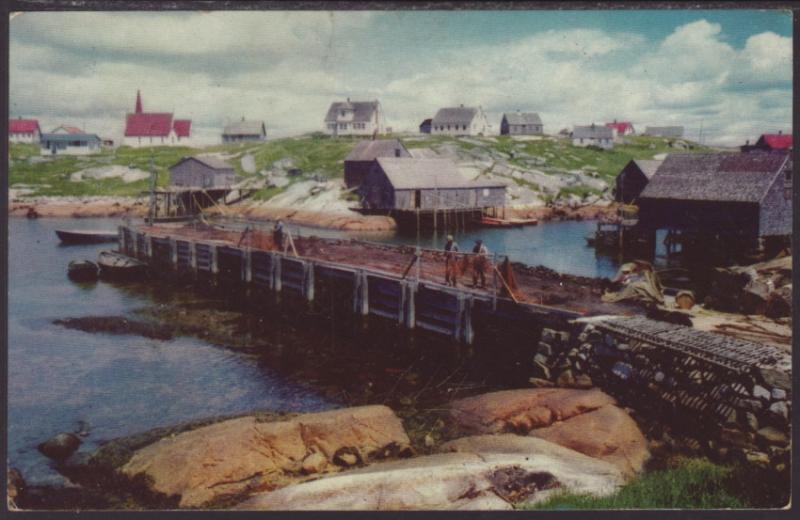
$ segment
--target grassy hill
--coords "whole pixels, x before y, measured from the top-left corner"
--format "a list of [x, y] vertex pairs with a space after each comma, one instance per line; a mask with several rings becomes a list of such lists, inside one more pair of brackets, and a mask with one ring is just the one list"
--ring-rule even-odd
[[[266, 200], [286, 190], [290, 184], [306, 180], [339, 179], [343, 177], [343, 160], [360, 139], [347, 137], [331, 138], [317, 134], [278, 139], [260, 143], [240, 143], [210, 146], [201, 149], [184, 147], [119, 148], [84, 157], [40, 157], [37, 145], [11, 144], [9, 162], [9, 186], [16, 191], [16, 196], [136, 196], [149, 188], [148, 178], [125, 182], [119, 177], [74, 179], [73, 174], [91, 169], [102, 169], [117, 165], [117, 174], [127, 168], [142, 175], [151, 170], [151, 162], [157, 174], [157, 185], [166, 186], [169, 180], [168, 167], [187, 154], [216, 153], [229, 161], [243, 178], [266, 179], [274, 172], [284, 176], [284, 181], [277, 186], [267, 183], [256, 195], [257, 199]], [[573, 147], [568, 139], [551, 137], [534, 140], [520, 140], [505, 136], [462, 138], [410, 135], [399, 137], [413, 153], [452, 158], [472, 171], [483, 175], [506, 176], [520, 186], [547, 198], [558, 198], [574, 194], [581, 196], [602, 191], [601, 184], [594, 181], [585, 183], [581, 179], [592, 180], [577, 175], [583, 172], [609, 184], [630, 159], [650, 159], [659, 154], [689, 151], [706, 151], [710, 149], [685, 140], [679, 141], [677, 148], [674, 141], [662, 138], [639, 136], [629, 138], [608, 151], [598, 149]], [[249, 155], [251, 166], [249, 174], [242, 166], [242, 158]], [[297, 176], [285, 177], [287, 169], [298, 169], [302, 172]], [[568, 182], [551, 184], [542, 182], [552, 179], [566, 178]], [[532, 180], [528, 172], [538, 175], [539, 182]]]

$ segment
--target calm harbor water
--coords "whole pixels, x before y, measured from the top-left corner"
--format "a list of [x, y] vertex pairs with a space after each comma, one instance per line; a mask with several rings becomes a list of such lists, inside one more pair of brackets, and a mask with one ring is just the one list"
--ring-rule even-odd
[[[70, 260], [95, 258], [98, 251], [111, 245], [60, 246], [54, 232], [55, 228], [115, 228], [115, 219], [50, 220], [13, 219], [9, 222], [8, 454], [10, 464], [20, 469], [27, 480], [42, 484], [63, 482], [48, 460], [35, 449], [38, 443], [61, 431], [88, 430], [80, 451], [91, 452], [104, 440], [186, 420], [258, 409], [281, 411], [314, 411], [340, 406], [304, 381], [291, 378], [279, 366], [193, 338], [181, 337], [167, 341], [153, 340], [137, 336], [90, 333], [66, 329], [52, 323], [53, 319], [84, 316], [131, 316], [137, 308], [156, 305], [146, 291], [131, 290], [105, 283], [77, 285], [66, 279], [66, 266]], [[595, 228], [592, 222], [554, 222], [526, 228], [475, 230], [455, 236], [463, 251], [472, 247], [475, 238], [482, 237], [491, 251], [531, 265], [544, 265], [562, 272], [586, 276], [613, 276], [618, 266], [611, 259], [595, 257], [594, 251], [585, 246], [584, 236]], [[441, 248], [444, 236], [387, 236], [361, 235], [363, 239]], [[345, 236], [340, 232], [305, 229], [297, 229], [302, 235]]]

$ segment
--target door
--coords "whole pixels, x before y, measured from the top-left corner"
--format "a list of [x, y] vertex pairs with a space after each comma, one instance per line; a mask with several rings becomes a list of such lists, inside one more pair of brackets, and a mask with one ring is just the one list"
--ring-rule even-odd
[[414, 195], [414, 208], [419, 209], [421, 206], [421, 190], [415, 190]]

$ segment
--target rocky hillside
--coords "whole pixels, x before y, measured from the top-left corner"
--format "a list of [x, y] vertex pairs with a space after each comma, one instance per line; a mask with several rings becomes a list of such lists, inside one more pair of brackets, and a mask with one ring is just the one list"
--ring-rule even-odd
[[[334, 139], [317, 134], [278, 139], [263, 143], [240, 143], [196, 149], [181, 147], [155, 147], [151, 150], [122, 147], [86, 157], [41, 157], [36, 146], [12, 144], [9, 159], [10, 199], [21, 200], [44, 196], [137, 196], [148, 189], [151, 164], [157, 173], [157, 184], [161, 186], [168, 184], [168, 167], [183, 156], [193, 154], [210, 154], [228, 160], [243, 178], [241, 185], [257, 189], [250, 204], [320, 211], [339, 211], [356, 204], [357, 196], [346, 191], [343, 184], [343, 160], [359, 140], [355, 138]], [[449, 158], [457, 162], [461, 171], [470, 178], [484, 177], [501, 179], [509, 184], [507, 205], [521, 207], [541, 206], [549, 201], [592, 203], [608, 199], [613, 178], [630, 159], [658, 159], [672, 152], [710, 150], [690, 141], [639, 136], [626, 138], [609, 151], [572, 146], [568, 139], [550, 136], [513, 138], [505, 136], [455, 138], [425, 135], [399, 135], [415, 157]]]

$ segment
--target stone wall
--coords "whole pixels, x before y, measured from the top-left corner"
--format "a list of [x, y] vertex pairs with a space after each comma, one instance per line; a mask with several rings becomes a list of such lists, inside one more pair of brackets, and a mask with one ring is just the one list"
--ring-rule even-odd
[[[791, 355], [778, 348], [744, 342], [675, 325], [650, 321], [663, 330], [663, 337], [622, 333], [614, 324], [620, 319], [574, 321], [572, 330], [544, 329], [534, 357], [531, 382], [539, 387], [552, 385], [579, 388], [598, 387], [612, 395], [643, 419], [659, 424], [653, 442], [701, 453], [720, 461], [742, 461], [788, 475], [790, 461]], [[643, 317], [621, 319], [634, 320], [641, 326], [648, 325]], [[740, 349], [732, 354], [724, 349]], [[704, 348], [703, 341], [713, 342]]]

